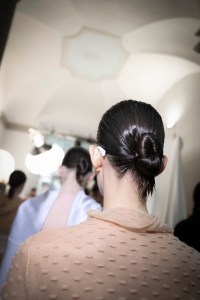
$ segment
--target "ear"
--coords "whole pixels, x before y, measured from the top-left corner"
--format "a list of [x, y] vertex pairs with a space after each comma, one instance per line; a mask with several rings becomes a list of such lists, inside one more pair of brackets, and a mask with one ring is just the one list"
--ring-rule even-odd
[[99, 172], [101, 170], [103, 157], [102, 156], [98, 149], [97, 150], [97, 146], [93, 145], [92, 144], [89, 148], [89, 151], [92, 163], [95, 170], [95, 171]]
[[168, 161], [168, 157], [164, 155], [163, 155], [161, 167], [159, 172], [158, 175], [162, 173], [164, 170], [166, 166]]

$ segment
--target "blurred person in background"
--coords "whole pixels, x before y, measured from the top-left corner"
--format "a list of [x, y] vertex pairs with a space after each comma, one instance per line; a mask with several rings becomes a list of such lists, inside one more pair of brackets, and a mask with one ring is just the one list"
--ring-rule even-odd
[[87, 195], [84, 190], [89, 180], [93, 178], [92, 165], [88, 150], [81, 147], [73, 147], [67, 151], [60, 167], [59, 171], [61, 182], [61, 188], [58, 190], [48, 190], [44, 193], [38, 196], [28, 199], [20, 207], [14, 220], [0, 271], [0, 286], [1, 288], [6, 276], [13, 256], [21, 243], [22, 243], [30, 236], [40, 231], [52, 228], [59, 228], [78, 224], [86, 220], [88, 216], [88, 210], [92, 209], [100, 211], [102, 208], [100, 204], [96, 202], [93, 198]]
[[24, 199], [20, 197], [20, 195], [23, 189], [27, 179], [26, 175], [23, 171], [19, 170], [14, 170], [10, 175], [9, 180], [7, 186], [8, 186], [8, 190], [6, 193], [6, 186], [4, 190], [5, 191], [0, 194], [0, 234], [8, 235], [10, 231], [11, 225], [16, 213], [19, 206], [23, 201]]
[[16, 170], [11, 173], [9, 177], [8, 184], [6, 185], [2, 185], [2, 189], [0, 195], [0, 263], [3, 257], [6, 245], [8, 236], [11, 228], [12, 223], [15, 217], [17, 210], [19, 206], [25, 200], [20, 197], [20, 195], [23, 189], [27, 179], [26, 175], [23, 171], [19, 170]]
[[37, 196], [36, 195], [36, 191], [37, 193], [36, 187], [32, 187], [30, 190], [30, 191], [25, 197], [25, 199], [29, 199], [29, 198]]
[[186, 219], [182, 220], [177, 224], [176, 225], [174, 231], [174, 235], [178, 237], [181, 241], [185, 242], [189, 246], [193, 247], [200, 252], [200, 182], [198, 182], [195, 187], [193, 193], [193, 199], [194, 203], [193, 210], [192, 214]]

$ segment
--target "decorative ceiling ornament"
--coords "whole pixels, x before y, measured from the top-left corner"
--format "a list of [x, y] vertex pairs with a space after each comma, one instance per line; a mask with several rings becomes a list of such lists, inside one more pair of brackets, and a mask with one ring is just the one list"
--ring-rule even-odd
[[107, 78], [115, 78], [118, 74], [127, 56], [127, 53], [122, 46], [121, 39], [117, 36], [87, 28], [83, 28], [78, 34], [71, 37], [63, 37], [63, 44], [61, 56], [61, 65], [66, 68], [70, 69], [71, 73], [76, 76], [82, 78], [93, 80], [99, 80]]

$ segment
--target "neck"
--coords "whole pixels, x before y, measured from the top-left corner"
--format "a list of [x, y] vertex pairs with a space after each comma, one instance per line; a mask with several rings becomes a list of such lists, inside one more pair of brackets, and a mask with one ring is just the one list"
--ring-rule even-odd
[[[8, 199], [12, 200], [16, 200], [14, 199], [18, 198], [19, 193], [18, 193], [15, 189], [11, 198]], [[8, 198], [8, 193], [7, 196]]]
[[129, 171], [121, 178], [118, 177], [116, 172], [110, 165], [110, 163], [105, 161], [104, 171], [102, 169], [103, 175], [103, 183], [104, 205], [104, 209], [114, 208], [119, 207], [126, 207], [132, 209], [139, 210], [147, 212], [146, 204], [144, 200], [140, 199], [138, 191], [138, 187], [132, 175]]
[[79, 184], [76, 179], [76, 172], [73, 168], [72, 170], [68, 169], [66, 176], [62, 180], [61, 193], [69, 193], [76, 194], [81, 190], [83, 189]]

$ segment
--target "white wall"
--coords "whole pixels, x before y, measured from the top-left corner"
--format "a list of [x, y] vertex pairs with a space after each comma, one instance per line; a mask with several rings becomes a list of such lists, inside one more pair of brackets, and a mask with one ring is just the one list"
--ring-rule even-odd
[[148, 211], [153, 214], [158, 216], [161, 222], [168, 224], [172, 228], [181, 220], [187, 217], [187, 206], [183, 176], [181, 156], [181, 141], [179, 137], [174, 137], [170, 138], [167, 138], [165, 144], [165, 155], [169, 158], [164, 172], [155, 178], [155, 189], [153, 195], [148, 198], [147, 205]]
[[166, 135], [176, 135], [180, 137], [182, 142], [181, 156], [183, 169], [184, 183], [186, 192], [187, 206], [187, 210], [189, 215], [192, 211], [193, 203], [193, 190], [196, 184], [196, 183], [200, 181], [200, 139], [199, 135], [200, 129], [200, 124], [199, 120], [200, 116], [200, 102], [199, 98], [200, 90], [200, 78], [199, 74], [194, 74], [185, 78], [172, 87], [170, 91], [165, 95], [158, 105], [157, 108], [162, 116], [166, 125], [168, 115], [178, 112], [179, 116], [177, 123], [173, 129], [166, 129]]
[[4, 130], [4, 126], [0, 118], [0, 147], [1, 147], [3, 139]]

